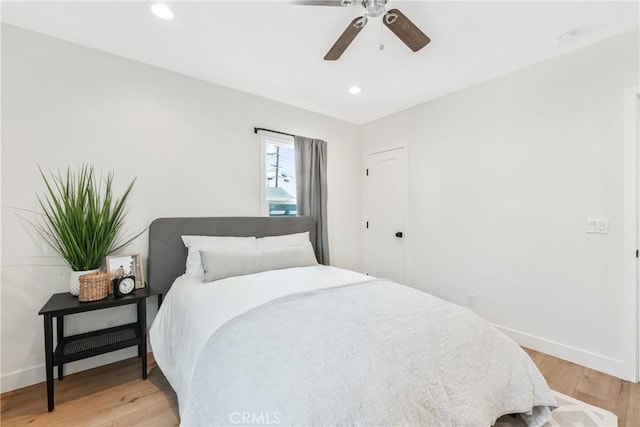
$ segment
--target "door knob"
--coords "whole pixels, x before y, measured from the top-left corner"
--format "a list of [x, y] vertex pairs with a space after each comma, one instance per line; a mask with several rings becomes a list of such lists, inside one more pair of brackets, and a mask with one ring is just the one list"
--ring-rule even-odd
[[395, 237], [401, 238], [403, 237], [403, 233], [401, 232], [396, 232], [395, 235]]

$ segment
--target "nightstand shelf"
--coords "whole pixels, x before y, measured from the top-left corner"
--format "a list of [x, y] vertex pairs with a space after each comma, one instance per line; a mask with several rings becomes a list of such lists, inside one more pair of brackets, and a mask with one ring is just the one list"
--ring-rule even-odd
[[[143, 380], [147, 378], [147, 364], [146, 351], [147, 337], [146, 314], [146, 299], [150, 294], [148, 288], [137, 289], [133, 294], [118, 298], [111, 295], [102, 300], [89, 302], [81, 302], [75, 297], [68, 293], [53, 294], [39, 312], [44, 318], [45, 362], [46, 369], [48, 410], [52, 411], [54, 407], [54, 366], [58, 368], [58, 379], [63, 380], [63, 365], [75, 361], [117, 350], [134, 346], [138, 346], [138, 355], [141, 359], [142, 375]], [[98, 330], [70, 336], [64, 336], [64, 317], [73, 314], [105, 309], [132, 304], [137, 305], [137, 322]], [[58, 344], [54, 351], [53, 344], [53, 317], [56, 318], [56, 333]]]
[[133, 346], [139, 344], [140, 340], [137, 323], [129, 324], [71, 336], [64, 337], [58, 345], [54, 353], [54, 365], [62, 364]]

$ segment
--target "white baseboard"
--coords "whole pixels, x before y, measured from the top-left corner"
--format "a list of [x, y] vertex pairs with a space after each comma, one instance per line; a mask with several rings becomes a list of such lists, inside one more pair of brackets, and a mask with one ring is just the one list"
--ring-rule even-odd
[[25, 387], [31, 385], [43, 382], [46, 380], [45, 375], [45, 368], [43, 364], [39, 366], [36, 366], [22, 370], [5, 374], [0, 377], [0, 392], [3, 393]]
[[[1, 375], [0, 378], [0, 393], [3, 393], [36, 384], [46, 382], [45, 365], [43, 364]], [[69, 363], [64, 365], [64, 376], [68, 375], [100, 366], [137, 356], [137, 347], [132, 347], [78, 361]], [[57, 378], [57, 368], [54, 368], [54, 378]], [[152, 351], [148, 349], [149, 354]]]
[[635, 382], [635, 378], [628, 378], [628, 368], [623, 361], [568, 345], [557, 342], [494, 324], [495, 327], [512, 339], [519, 345], [593, 369], [625, 380]]

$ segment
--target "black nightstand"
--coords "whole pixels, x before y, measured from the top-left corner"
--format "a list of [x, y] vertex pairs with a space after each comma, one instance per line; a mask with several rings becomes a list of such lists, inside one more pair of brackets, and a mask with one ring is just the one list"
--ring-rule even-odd
[[[138, 346], [138, 355], [141, 359], [142, 365], [142, 378], [147, 379], [146, 337], [147, 333], [146, 320], [146, 299], [150, 294], [148, 288], [142, 288], [127, 296], [116, 298], [112, 295], [105, 299], [91, 302], [81, 302], [69, 293], [54, 294], [38, 313], [44, 316], [44, 330], [48, 408], [49, 412], [54, 409], [54, 395], [53, 372], [54, 365], [58, 367], [58, 379], [63, 380], [63, 365], [67, 363], [109, 352], [133, 346]], [[64, 335], [64, 316], [72, 314], [115, 307], [130, 304], [137, 304], [137, 322], [66, 337]], [[57, 334], [58, 344], [54, 352], [53, 345], [53, 317], [57, 317]]]

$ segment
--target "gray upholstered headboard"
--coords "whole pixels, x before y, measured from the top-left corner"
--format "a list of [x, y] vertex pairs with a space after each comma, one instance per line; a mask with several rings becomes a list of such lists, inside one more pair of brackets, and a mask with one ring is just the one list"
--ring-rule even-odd
[[309, 217], [225, 217], [177, 218], [160, 218], [153, 221], [149, 227], [148, 285], [153, 293], [164, 294], [169, 290], [175, 279], [183, 274], [185, 270], [187, 251], [181, 239], [181, 235], [242, 236], [252, 236], [261, 237], [303, 232], [309, 231], [311, 241], [315, 248], [315, 221]]

